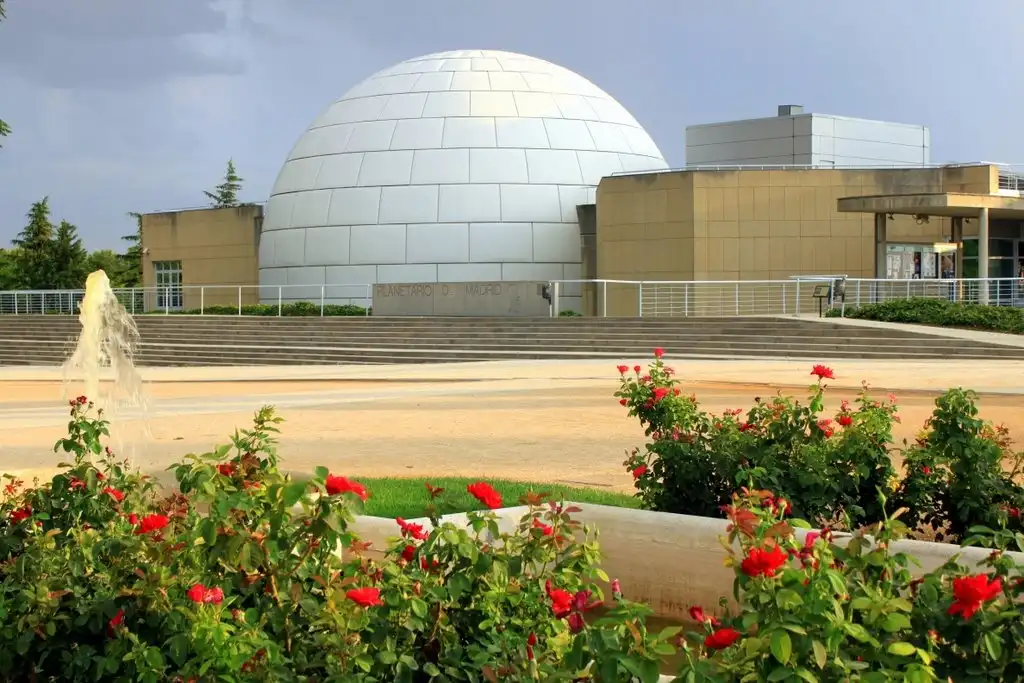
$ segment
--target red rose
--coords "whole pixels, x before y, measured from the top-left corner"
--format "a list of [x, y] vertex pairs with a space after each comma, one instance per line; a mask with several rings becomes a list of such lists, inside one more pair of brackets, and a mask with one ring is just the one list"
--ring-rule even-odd
[[403, 535], [418, 540], [425, 540], [429, 535], [421, 524], [408, 522], [400, 517], [395, 520], [401, 530]]
[[707, 648], [716, 650], [727, 648], [737, 641], [742, 635], [734, 629], [728, 627], [719, 629], [708, 635], [705, 639], [704, 643]]
[[637, 365], [636, 364], [633, 369], [636, 374], [639, 374], [641, 371], [641, 366]]
[[220, 474], [226, 477], [230, 477], [234, 475], [236, 470], [236, 466], [235, 463], [230, 462], [228, 463], [223, 463], [218, 465], [217, 469]]
[[826, 418], [818, 421], [817, 425], [819, 429], [827, 439], [833, 435], [834, 431], [831, 425], [831, 420]]
[[707, 624], [717, 628], [721, 623], [718, 618], [706, 614], [701, 606], [691, 606], [689, 609], [689, 614], [692, 620], [698, 623]]
[[659, 359], [663, 357], [664, 355], [664, 351], [661, 347], [657, 347], [653, 349], [653, 353], [655, 357], [655, 358]]
[[123, 624], [125, 613], [123, 609], [121, 609], [108, 621], [108, 634], [113, 637], [115, 630]]
[[169, 518], [161, 514], [150, 514], [143, 518], [138, 528], [135, 533], [138, 535], [142, 535], [161, 530], [169, 524]]
[[552, 602], [552, 612], [556, 618], [561, 618], [567, 615], [571, 611], [573, 603], [573, 595], [564, 589], [554, 588], [549, 579], [545, 585], [545, 590], [549, 598]]
[[930, 467], [928, 466], [923, 466], [922, 468], [922, 472], [925, 476], [930, 475], [932, 471]]
[[655, 401], [660, 401], [666, 397], [670, 393], [670, 389], [665, 387], [656, 387], [653, 392], [653, 396]]
[[995, 599], [1002, 591], [1002, 582], [1000, 578], [990, 579], [985, 573], [966, 577], [960, 577], [953, 580], [954, 603], [946, 610], [949, 615], [960, 614], [965, 620], [969, 618], [980, 609], [983, 603]]
[[789, 557], [779, 546], [775, 545], [768, 550], [761, 548], [753, 548], [747, 557], [742, 560], [741, 567], [742, 572], [751, 577], [763, 576], [774, 577], [777, 571], [787, 563]]
[[138, 514], [132, 513], [127, 516], [127, 519], [132, 526], [137, 525], [139, 522]]
[[628, 366], [624, 365], [618, 365], [617, 368], [620, 374], [625, 375], [628, 371]]
[[848, 427], [853, 424], [853, 419], [850, 415], [844, 414], [840, 414], [836, 419], [839, 425], [843, 427]]
[[123, 501], [124, 497], [124, 493], [118, 490], [108, 486], [103, 489], [101, 493], [107, 494], [111, 496], [115, 501], [119, 503]]
[[339, 495], [345, 493], [352, 493], [365, 502], [369, 496], [365, 486], [355, 481], [350, 480], [344, 477], [330, 474], [325, 478], [325, 487], [328, 495]]
[[632, 475], [634, 480], [638, 479], [648, 472], [649, 467], [645, 464], [642, 464], [632, 469]]
[[410, 544], [405, 546], [401, 554], [402, 559], [408, 562], [412, 560], [415, 553], [416, 547]]
[[571, 633], [575, 634], [578, 633], [584, 629], [586, 624], [582, 614], [578, 612], [572, 612], [567, 619], [567, 624]]
[[188, 590], [186, 594], [189, 599], [195, 603], [202, 603], [207, 589], [201, 584], [196, 584]]
[[221, 604], [224, 598], [224, 594], [223, 589], [218, 586], [206, 590], [203, 597], [203, 602], [206, 604]]
[[488, 484], [484, 482], [478, 482], [467, 486], [467, 491], [480, 502], [491, 509], [497, 509], [501, 507], [502, 503], [501, 495], [492, 487]]
[[25, 506], [10, 513], [10, 518], [11, 524], [15, 525], [31, 517], [32, 509], [30, 505], [25, 505]]
[[619, 404], [624, 407], [628, 405], [628, 400], [625, 398], [623, 398], [619, 400]]
[[352, 589], [346, 592], [346, 597], [360, 606], [365, 608], [384, 605], [380, 597], [380, 588], [368, 587]]
[[543, 536], [549, 536], [553, 535], [553, 527], [545, 524], [538, 519], [533, 519], [532, 527], [540, 530]]
[[810, 374], [819, 378], [819, 380], [824, 379], [835, 379], [835, 377], [832, 369], [822, 364], [817, 364], [813, 366]]

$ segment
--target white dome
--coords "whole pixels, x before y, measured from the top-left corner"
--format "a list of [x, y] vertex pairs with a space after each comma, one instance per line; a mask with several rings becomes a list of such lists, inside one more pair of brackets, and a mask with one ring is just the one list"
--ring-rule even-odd
[[625, 108], [585, 78], [541, 59], [499, 51], [454, 51], [418, 57], [379, 72], [348, 91], [321, 114], [297, 142], [277, 178], [266, 208], [260, 246], [260, 281], [264, 298], [277, 300], [277, 285], [316, 285], [284, 288], [284, 299], [320, 298], [321, 284], [328, 284], [327, 301], [364, 299], [367, 284], [394, 283], [579, 279], [581, 246], [575, 206], [593, 202], [598, 180], [615, 172], [665, 169], [666, 164], [657, 146]]

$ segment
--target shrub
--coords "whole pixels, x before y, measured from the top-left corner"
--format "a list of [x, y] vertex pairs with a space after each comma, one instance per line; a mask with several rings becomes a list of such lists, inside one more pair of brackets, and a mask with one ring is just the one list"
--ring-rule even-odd
[[[780, 394], [770, 399], [757, 398], [745, 413], [738, 408], [716, 416], [700, 408], [696, 395], [682, 395], [672, 369], [665, 365], [658, 348], [650, 368], [620, 366], [619, 402], [642, 424], [651, 441], [630, 453], [624, 465], [632, 472], [642, 504], [650, 510], [718, 517], [738, 486], [775, 490], [796, 515], [820, 524], [847, 525], [882, 521], [884, 513], [876, 491], [895, 491], [898, 502], [908, 508], [905, 519], [914, 529], [923, 523], [960, 539], [974, 526], [994, 527], [1006, 519], [1012, 528], [1020, 528], [1020, 509], [1024, 508], [1024, 489], [1015, 480], [1022, 468], [1022, 456], [1011, 453], [1006, 435], [977, 417], [976, 394], [953, 389], [937, 399], [930, 432], [906, 452], [905, 476], [900, 477], [892, 464], [892, 426], [899, 419], [894, 395], [882, 401], [870, 397], [866, 385], [852, 404], [844, 400], [835, 415], [823, 414], [826, 381], [834, 378], [831, 368], [816, 364], [810, 374], [816, 378], [806, 404]], [[1008, 473], [1002, 468], [1009, 460], [1014, 464]]]
[[897, 299], [855, 307], [846, 307], [844, 311], [834, 308], [827, 313], [828, 317], [839, 317], [841, 313], [846, 317], [886, 322], [976, 329], [1018, 334], [1024, 333], [1024, 309], [1007, 306], [991, 306], [957, 302], [934, 298]]
[[810, 526], [802, 520], [785, 520], [783, 506], [771, 504], [777, 499], [768, 491], [744, 491], [729, 508], [728, 565], [734, 567], [738, 612], [722, 622], [697, 607], [690, 612], [704, 624], [704, 633], [688, 634], [683, 667], [677, 680], [696, 681], [959, 681], [1024, 680], [1024, 613], [1018, 608], [1024, 589], [1023, 568], [999, 550], [982, 563], [981, 573], [970, 575], [955, 560], [918, 579], [911, 574], [912, 557], [892, 550], [892, 543], [907, 531], [895, 514], [854, 535], [844, 546], [834, 541], [832, 531], [806, 532], [800, 540], [794, 530]]
[[[512, 532], [502, 533], [492, 512], [470, 512], [468, 529], [434, 518], [427, 527], [396, 519], [396, 541], [383, 564], [366, 557], [367, 546], [348, 527], [369, 494], [359, 483], [319, 468], [309, 481], [296, 481], [279, 471], [273, 436], [279, 421], [269, 408], [257, 412], [252, 429], [236, 434], [232, 444], [203, 455], [190, 455], [173, 467], [178, 490], [166, 496], [101, 445], [108, 425], [84, 397], [72, 401], [70, 433], [55, 446], [74, 457], [50, 482], [23, 491], [23, 482], [8, 480], [0, 515], [0, 681], [384, 681], [569, 680], [589, 666], [599, 681], [656, 680], [659, 660], [679, 628], [654, 637], [643, 624], [649, 609], [623, 600], [616, 587], [602, 615], [593, 611], [604, 599], [593, 579], [607, 580], [596, 564], [599, 553], [593, 534], [571, 518], [574, 509], [530, 495], [528, 512]], [[470, 492], [491, 508], [502, 505], [500, 497], [485, 483], [470, 485]]]
[[[331, 304], [325, 304], [322, 309], [319, 303], [303, 301], [280, 304], [258, 304], [242, 305], [241, 316], [321, 316], [330, 317], [365, 316], [371, 313], [365, 308], [350, 304], [343, 305]], [[193, 309], [176, 312], [181, 314], [194, 315], [239, 315], [239, 309], [237, 305], [216, 305], [207, 306], [202, 309]], [[162, 311], [152, 311], [157, 314]]]

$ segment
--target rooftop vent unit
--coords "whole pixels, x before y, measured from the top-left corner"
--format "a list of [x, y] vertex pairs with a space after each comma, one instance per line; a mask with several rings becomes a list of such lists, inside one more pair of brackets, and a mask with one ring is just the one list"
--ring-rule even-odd
[[784, 117], [798, 115], [803, 113], [804, 109], [802, 105], [787, 104], [787, 105], [778, 105], [778, 117]]

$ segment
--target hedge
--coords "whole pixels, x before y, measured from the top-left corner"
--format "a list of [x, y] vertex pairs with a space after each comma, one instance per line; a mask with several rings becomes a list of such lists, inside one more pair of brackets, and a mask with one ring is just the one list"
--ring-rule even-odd
[[826, 313], [827, 317], [843, 317], [888, 322], [974, 329], [1016, 334], [1024, 334], [1024, 309], [1006, 306], [992, 306], [957, 302], [934, 298], [908, 298], [857, 307], [846, 307], [845, 312], [833, 308]]
[[[241, 309], [241, 316], [326, 316], [330, 317], [351, 316], [365, 316], [373, 313], [365, 308], [350, 304], [345, 305], [327, 304], [323, 305], [321, 313], [321, 304], [310, 302], [301, 301], [292, 303], [272, 304], [261, 304], [243, 305]], [[193, 309], [171, 312], [175, 314], [200, 315], [239, 315], [239, 308], [235, 305], [206, 306], [202, 309]], [[160, 314], [164, 311], [151, 311]]]

